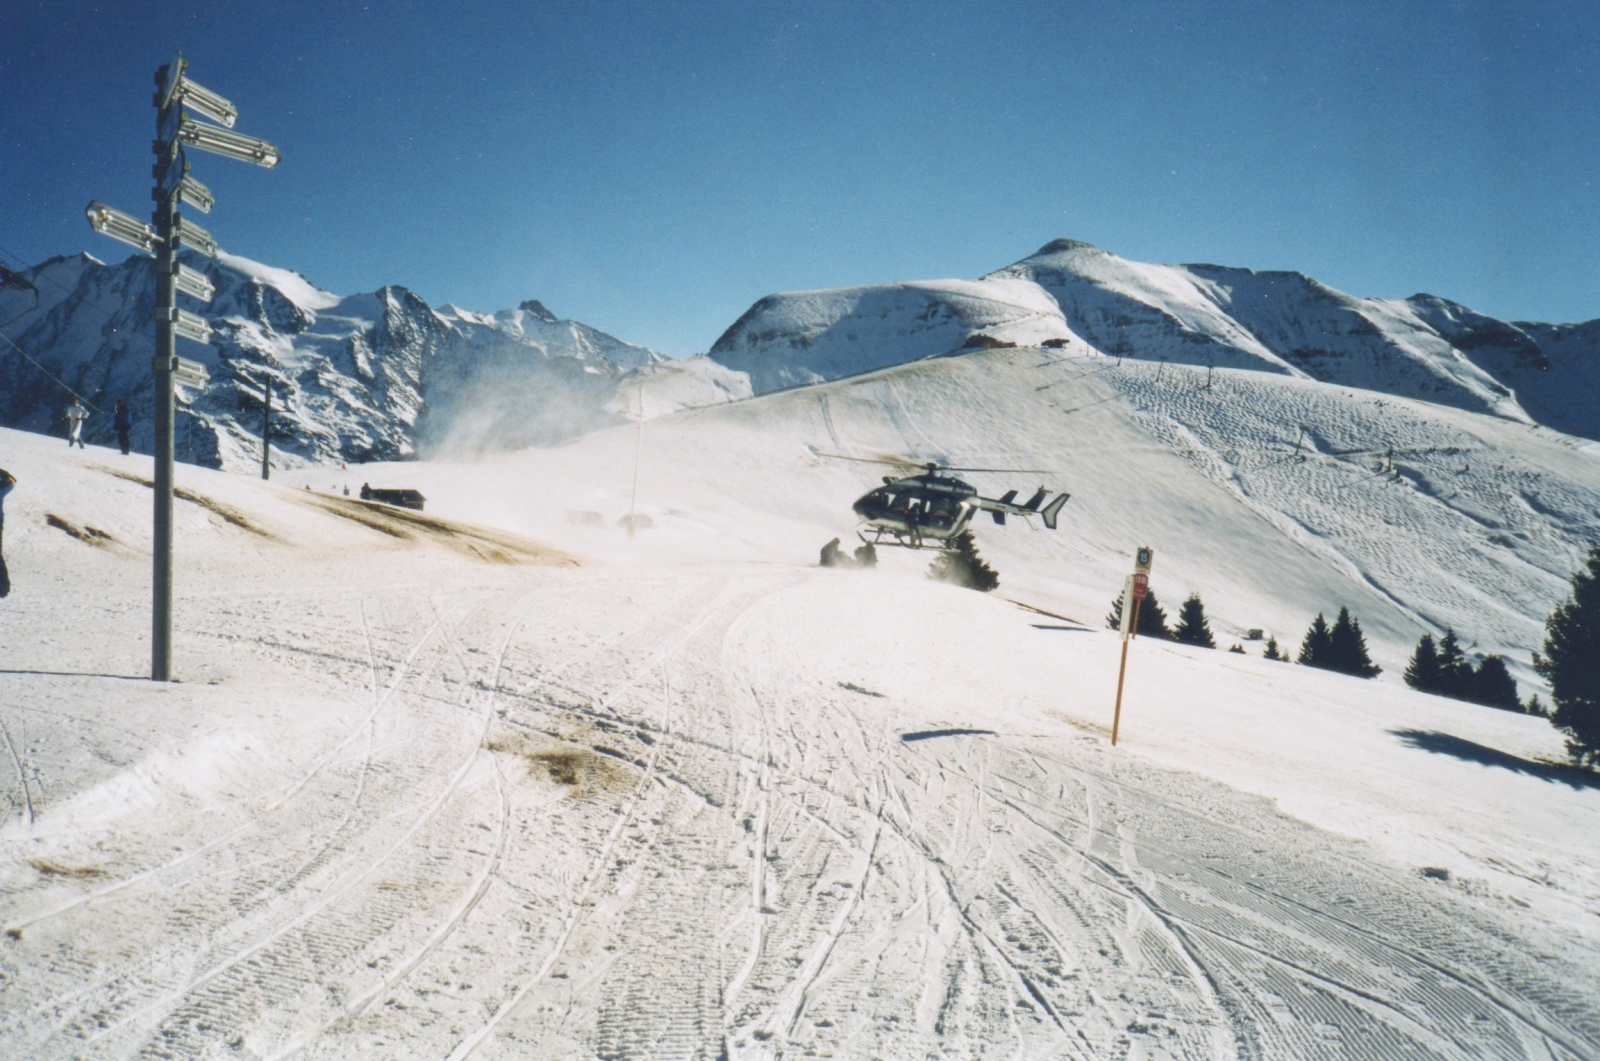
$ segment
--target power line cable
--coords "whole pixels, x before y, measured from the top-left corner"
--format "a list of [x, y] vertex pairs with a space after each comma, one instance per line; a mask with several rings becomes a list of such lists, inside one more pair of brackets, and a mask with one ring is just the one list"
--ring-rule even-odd
[[[83, 403], [92, 411], [98, 413], [102, 411], [52, 373], [1, 331], [0, 337], [22, 356], [47, 376]], [[85, 298], [80, 304], [91, 308], [109, 322], [114, 320], [112, 314]], [[70, 297], [74, 292], [47, 275], [39, 272], [38, 277], [44, 279]], [[23, 262], [22, 258], [1, 244], [0, 253], [19, 263]], [[38, 288], [34, 287], [35, 305], [29, 312], [38, 309], [39, 295]], [[7, 327], [21, 316], [5, 323]]]
[[2, 339], [22, 356], [47, 376], [80, 401], [92, 411], [98, 413], [102, 411], [51, 372], [26, 352], [1, 331], [0, 339]]

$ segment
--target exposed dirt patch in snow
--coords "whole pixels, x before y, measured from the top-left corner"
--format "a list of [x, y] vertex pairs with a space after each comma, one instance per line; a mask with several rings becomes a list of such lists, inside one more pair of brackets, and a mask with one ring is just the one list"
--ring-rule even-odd
[[329, 496], [307, 491], [303, 502], [391, 537], [406, 541], [426, 540], [445, 545], [470, 557], [492, 564], [535, 564], [576, 567], [577, 561], [571, 557], [530, 540], [502, 531], [459, 523], [379, 503]]
[[64, 518], [52, 513], [46, 513], [46, 525], [60, 530], [80, 541], [98, 548], [108, 548], [121, 545], [114, 536], [107, 532], [91, 526], [79, 526]]
[[[195, 492], [181, 487], [174, 487], [174, 497], [199, 506], [222, 518], [227, 523], [255, 535], [271, 540], [278, 540], [277, 536], [257, 525], [237, 509]], [[153, 481], [135, 474], [108, 468], [99, 468], [112, 476], [153, 489]]]
[[73, 866], [63, 865], [44, 858], [30, 858], [26, 862], [43, 875], [79, 879], [93, 879], [102, 878], [108, 875], [106, 871], [97, 867], [87, 866]]
[[490, 738], [483, 746], [489, 751], [518, 757], [526, 764], [527, 776], [567, 788], [573, 797], [589, 796], [601, 791], [620, 787], [629, 781], [627, 773], [619, 763], [619, 753], [607, 748], [612, 754], [603, 754], [592, 747], [575, 744], [538, 744], [518, 736]]

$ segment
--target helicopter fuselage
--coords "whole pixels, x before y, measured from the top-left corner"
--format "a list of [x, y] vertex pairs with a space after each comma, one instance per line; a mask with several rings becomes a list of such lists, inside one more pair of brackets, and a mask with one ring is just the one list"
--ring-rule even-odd
[[990, 511], [997, 524], [1003, 524], [1007, 514], [1023, 516], [1043, 515], [1048, 527], [1055, 528], [1056, 515], [1068, 495], [1061, 494], [1041, 511], [1040, 505], [1048, 494], [1042, 487], [1027, 504], [1014, 504], [1015, 489], [1000, 498], [983, 498], [974, 487], [963, 481], [931, 470], [926, 473], [899, 478], [885, 475], [883, 484], [859, 498], [852, 507], [865, 526], [863, 537], [877, 544], [901, 545], [912, 548], [945, 546], [967, 529], [977, 511]]

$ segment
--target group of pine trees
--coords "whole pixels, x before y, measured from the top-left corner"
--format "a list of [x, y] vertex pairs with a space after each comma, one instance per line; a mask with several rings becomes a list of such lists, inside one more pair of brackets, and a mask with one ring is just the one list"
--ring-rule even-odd
[[1364, 678], [1375, 677], [1382, 669], [1372, 663], [1359, 622], [1350, 614], [1347, 607], [1341, 607], [1333, 627], [1328, 626], [1322, 613], [1318, 613], [1303, 639], [1297, 662], [1303, 665]]
[[1475, 666], [1462, 652], [1453, 629], [1448, 629], [1436, 645], [1431, 635], [1422, 634], [1404, 674], [1405, 683], [1417, 690], [1483, 705], [1521, 712], [1524, 708], [1518, 697], [1516, 684], [1502, 657], [1490, 654]]
[[[1153, 592], [1148, 592], [1138, 608], [1136, 633], [1140, 636], [1150, 637], [1214, 649], [1216, 644], [1199, 594], [1191, 594], [1180, 607], [1177, 625], [1168, 628], [1166, 613]], [[1122, 619], [1122, 602], [1119, 596], [1113, 603], [1106, 620], [1109, 627], [1119, 630]]]
[[[1600, 545], [1591, 548], [1584, 566], [1572, 577], [1572, 595], [1552, 612], [1545, 624], [1546, 637], [1541, 651], [1532, 656], [1533, 669], [1549, 684], [1552, 704], [1547, 717], [1564, 734], [1569, 755], [1579, 766], [1600, 767]], [[1536, 695], [1524, 704], [1518, 702], [1515, 682], [1500, 655], [1488, 655], [1475, 666], [1464, 657], [1453, 631], [1448, 629], [1436, 645], [1428, 635], [1421, 637], [1405, 674], [1406, 683], [1419, 690], [1490, 706], [1536, 714], [1546, 714]]]
[[[1549, 685], [1551, 697], [1550, 721], [1565, 734], [1569, 754], [1580, 765], [1600, 768], [1600, 545], [1590, 549], [1585, 567], [1572, 577], [1572, 595], [1548, 617], [1543, 650], [1532, 657], [1533, 667]], [[1537, 696], [1524, 705], [1518, 702], [1516, 685], [1502, 657], [1489, 654], [1475, 665], [1465, 656], [1452, 629], [1437, 641], [1425, 634], [1420, 639], [1403, 677], [1415, 689], [1484, 705], [1543, 714]], [[1296, 663], [1370, 679], [1381, 671], [1371, 660], [1359, 622], [1342, 606], [1332, 627], [1319, 612], [1303, 639]], [[1165, 613], [1152, 591], [1142, 601], [1137, 618], [1138, 635], [1215, 648], [1215, 643], [1199, 594], [1193, 594], [1182, 604], [1177, 625], [1169, 630]], [[1269, 637], [1263, 658], [1288, 661], [1290, 656]], [[1122, 600], [1117, 598], [1106, 621], [1113, 630], [1121, 626]]]
[[[1332, 628], [1320, 613], [1315, 617], [1303, 641], [1297, 661], [1304, 665], [1369, 678], [1381, 672], [1371, 661], [1359, 622], [1342, 607]], [[1149, 591], [1139, 607], [1136, 634], [1214, 649], [1216, 644], [1199, 593], [1191, 594], [1181, 605], [1177, 624], [1169, 629], [1166, 614], [1153, 591]], [[1291, 657], [1280, 649], [1275, 637], [1267, 640], [1263, 654], [1266, 659], [1288, 661]], [[1122, 621], [1122, 601], [1120, 596], [1114, 600], [1106, 621], [1109, 628], [1119, 629]], [[1242, 646], [1234, 645], [1229, 651], [1243, 652]]]

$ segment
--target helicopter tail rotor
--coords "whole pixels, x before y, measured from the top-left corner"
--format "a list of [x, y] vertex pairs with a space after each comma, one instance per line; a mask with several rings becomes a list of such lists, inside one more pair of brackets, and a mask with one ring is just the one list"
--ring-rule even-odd
[[1033, 511], [1037, 511], [1040, 505], [1048, 495], [1048, 491], [1042, 485], [1037, 491], [1022, 507]]

